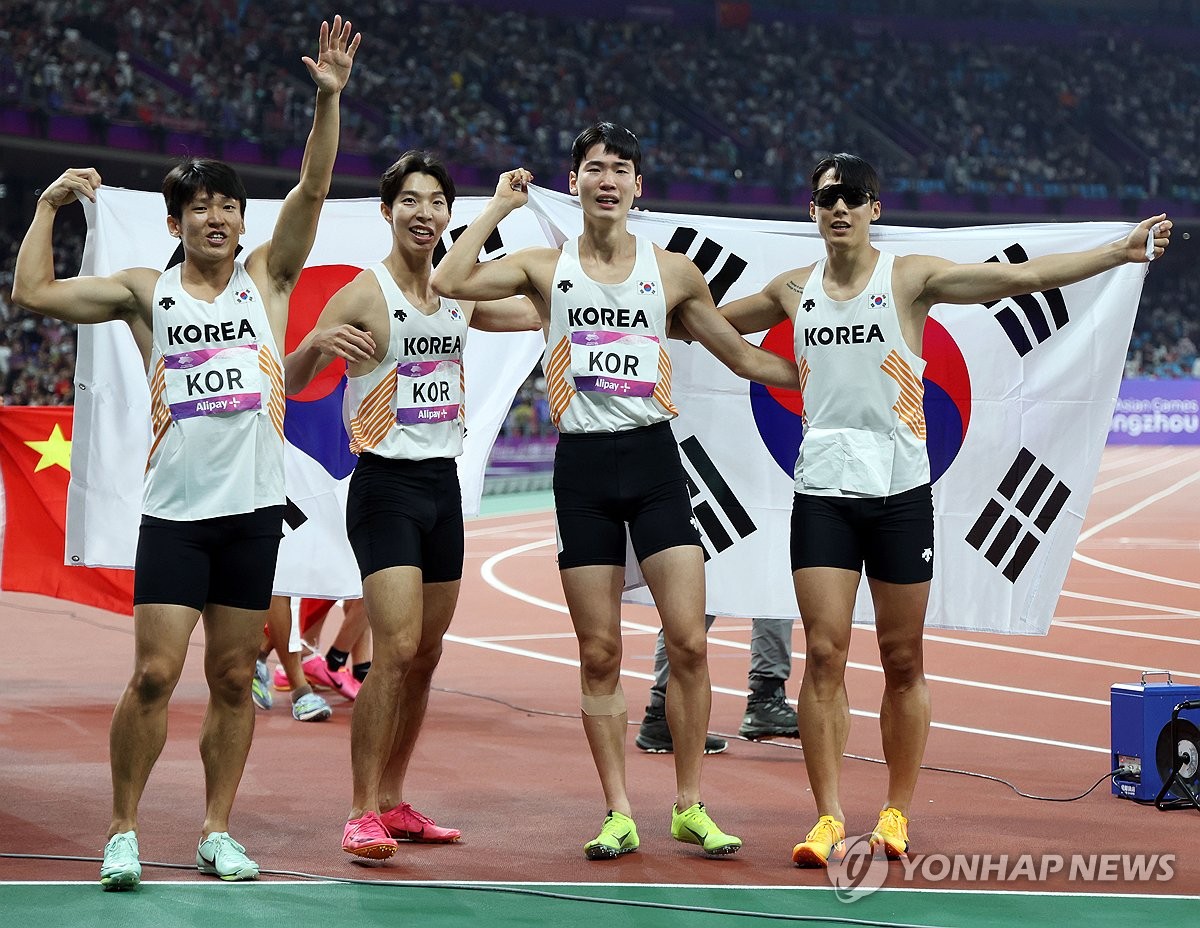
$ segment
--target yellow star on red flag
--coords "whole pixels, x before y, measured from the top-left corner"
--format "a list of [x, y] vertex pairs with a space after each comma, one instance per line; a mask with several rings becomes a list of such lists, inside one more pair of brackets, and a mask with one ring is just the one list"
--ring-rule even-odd
[[70, 472], [70, 458], [72, 441], [63, 435], [60, 425], [55, 424], [49, 437], [43, 441], [27, 441], [23, 443], [34, 449], [41, 456], [34, 470], [35, 473], [47, 468], [57, 465]]

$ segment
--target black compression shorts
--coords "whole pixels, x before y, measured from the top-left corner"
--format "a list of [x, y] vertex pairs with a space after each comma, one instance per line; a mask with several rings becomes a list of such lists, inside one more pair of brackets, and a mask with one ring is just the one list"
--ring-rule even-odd
[[931, 580], [933, 572], [933, 512], [931, 487], [926, 484], [890, 497], [859, 498], [794, 494], [791, 522], [791, 565], [793, 570], [809, 567], [827, 566], [865, 572], [869, 578], [897, 584], [921, 583]]
[[147, 515], [142, 516], [135, 562], [134, 604], [182, 604], [202, 611], [206, 604], [221, 605], [242, 609], [265, 610], [270, 604], [282, 531], [284, 506], [272, 506], [250, 512], [194, 521], [167, 520]]
[[363, 579], [380, 570], [398, 566], [412, 566], [422, 569], [422, 582], [433, 583], [461, 580], [464, 557], [464, 532], [461, 495], [455, 459], [441, 458], [415, 461], [391, 459], [364, 452], [360, 457], [351, 479], [347, 503], [347, 532]]
[[626, 565], [626, 524], [638, 562], [670, 547], [701, 544], [700, 536], [694, 525], [687, 480], [669, 422], [620, 432], [561, 435], [556, 449], [553, 481], [558, 541], [559, 569], [596, 565]]

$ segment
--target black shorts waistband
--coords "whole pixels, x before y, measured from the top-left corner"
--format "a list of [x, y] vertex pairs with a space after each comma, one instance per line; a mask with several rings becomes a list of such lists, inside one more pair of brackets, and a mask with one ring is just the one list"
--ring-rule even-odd
[[644, 437], [655, 437], [662, 433], [673, 434], [669, 419], [655, 424], [617, 431], [590, 432], [584, 433], [560, 433], [558, 441], [570, 443], [603, 440], [620, 440]]

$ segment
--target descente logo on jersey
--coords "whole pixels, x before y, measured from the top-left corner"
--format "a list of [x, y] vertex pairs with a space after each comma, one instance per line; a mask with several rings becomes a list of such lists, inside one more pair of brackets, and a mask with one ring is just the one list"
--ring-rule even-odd
[[408, 356], [457, 355], [462, 351], [461, 336], [421, 336], [419, 337], [407, 337], [403, 339], [403, 355]]
[[633, 310], [625, 308], [595, 307], [576, 307], [568, 309], [569, 325], [573, 327], [602, 325], [626, 328], [639, 327], [648, 327], [648, 322], [644, 311], [640, 309]]
[[258, 340], [249, 320], [243, 318], [237, 322], [227, 320], [218, 324], [212, 323], [201, 325], [194, 324], [171, 326], [167, 327], [168, 344], [173, 345], [242, 340], [246, 336]]
[[828, 327], [830, 326], [804, 328], [804, 345], [809, 346], [817, 345], [826, 346], [833, 344], [863, 344], [875, 341], [884, 342], [885, 338], [879, 326], [873, 323], [869, 328], [863, 325]]

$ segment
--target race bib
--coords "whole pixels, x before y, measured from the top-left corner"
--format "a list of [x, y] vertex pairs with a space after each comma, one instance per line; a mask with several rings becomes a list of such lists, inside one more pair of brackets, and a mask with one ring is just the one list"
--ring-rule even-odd
[[571, 335], [571, 372], [576, 390], [632, 397], [650, 397], [653, 393], [658, 381], [660, 347], [658, 339], [653, 336], [607, 331], [573, 331]]
[[448, 421], [458, 418], [461, 400], [462, 366], [460, 361], [455, 359], [400, 363], [397, 367], [396, 398], [396, 423], [403, 425]]
[[258, 344], [232, 346], [196, 349], [163, 356], [165, 371], [165, 397], [172, 419], [177, 421], [198, 416], [225, 415], [259, 410], [262, 405]]

